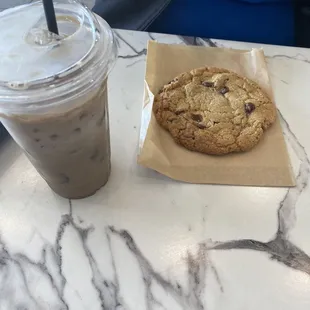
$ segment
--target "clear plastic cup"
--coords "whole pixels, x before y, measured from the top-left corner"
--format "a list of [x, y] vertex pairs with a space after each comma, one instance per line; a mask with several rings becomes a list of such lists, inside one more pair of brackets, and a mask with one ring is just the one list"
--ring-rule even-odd
[[42, 1], [18, 7], [0, 13], [0, 119], [10, 134], [23, 150], [36, 169], [52, 189], [61, 196], [68, 198], [82, 198], [93, 194], [107, 182], [110, 174], [110, 142], [107, 85], [108, 75], [116, 60], [117, 50], [112, 30], [106, 22], [79, 3], [72, 1], [66, 3], [55, 3], [59, 32], [59, 37], [47, 31]]

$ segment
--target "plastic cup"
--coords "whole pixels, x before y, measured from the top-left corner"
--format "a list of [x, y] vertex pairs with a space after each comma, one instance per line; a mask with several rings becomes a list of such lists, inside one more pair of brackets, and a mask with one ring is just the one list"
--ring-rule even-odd
[[112, 30], [106, 22], [79, 3], [72, 1], [68, 3], [54, 2], [59, 31], [59, 37], [47, 31], [43, 7], [41, 2], [20, 6], [0, 13], [0, 101], [0, 119], [10, 134], [23, 150], [35, 168], [57, 194], [66, 198], [82, 198], [93, 194], [107, 182], [110, 174], [111, 164], [107, 83], [108, 75], [116, 60], [117, 50]]

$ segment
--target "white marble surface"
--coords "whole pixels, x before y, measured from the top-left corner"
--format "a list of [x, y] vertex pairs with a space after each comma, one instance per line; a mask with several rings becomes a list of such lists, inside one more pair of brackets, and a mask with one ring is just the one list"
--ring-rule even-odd
[[290, 310], [310, 310], [310, 192], [309, 188], [310, 118], [310, 50], [270, 46], [264, 46], [284, 131], [297, 180], [297, 186], [292, 189], [194, 185], [179, 183], [137, 166], [136, 157], [144, 78], [147, 41], [152, 38], [161, 42], [184, 44], [215, 45], [248, 49], [254, 44], [183, 38], [171, 36], [119, 31], [120, 55], [109, 82], [112, 147], [112, 173], [109, 183], [93, 197], [84, 200], [70, 201], [60, 198], [50, 190], [11, 139], [0, 147], [0, 309], [18, 310], [65, 309], [81, 310], [113, 309], [122, 310]]

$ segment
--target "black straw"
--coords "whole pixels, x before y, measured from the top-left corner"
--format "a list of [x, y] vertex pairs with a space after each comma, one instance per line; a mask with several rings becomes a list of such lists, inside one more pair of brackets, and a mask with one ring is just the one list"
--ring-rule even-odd
[[48, 29], [49, 31], [54, 33], [58, 35], [59, 34], [56, 19], [55, 11], [54, 7], [53, 0], [43, 0], [43, 4], [46, 18]]

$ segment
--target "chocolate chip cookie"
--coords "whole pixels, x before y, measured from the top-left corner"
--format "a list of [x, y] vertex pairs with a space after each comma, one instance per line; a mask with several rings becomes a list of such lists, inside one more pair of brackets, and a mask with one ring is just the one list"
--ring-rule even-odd
[[248, 151], [256, 145], [262, 138], [264, 133], [276, 119], [276, 108], [272, 101], [256, 83], [231, 71], [217, 68], [200, 68], [180, 75], [163, 87], [155, 97], [154, 101], [153, 110], [158, 123], [169, 132], [175, 141], [189, 150], [210, 154], [219, 155], [234, 152]]

